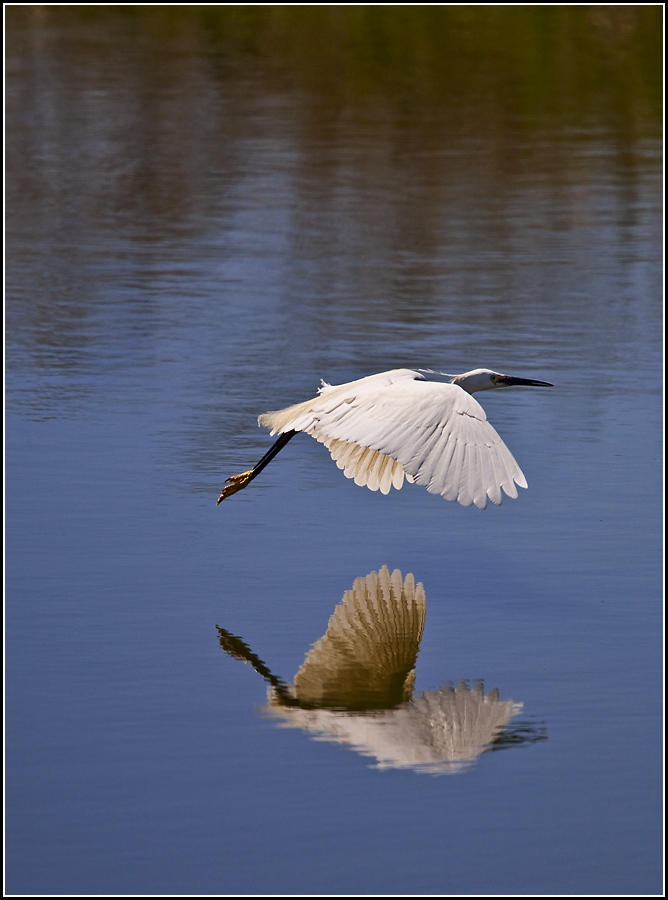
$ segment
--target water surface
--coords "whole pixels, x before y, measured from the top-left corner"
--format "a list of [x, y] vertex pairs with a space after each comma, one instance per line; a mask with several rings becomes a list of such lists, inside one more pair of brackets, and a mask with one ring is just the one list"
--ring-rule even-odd
[[[6, 406], [7, 892], [18, 894], [300, 894], [661, 893], [661, 250], [661, 15], [654, 7], [540, 8], [211, 8], [198, 10], [18, 7], [7, 9], [7, 197]], [[526, 473], [529, 489], [496, 509], [462, 508], [409, 485], [384, 497], [345, 480], [322, 445], [297, 437], [246, 491], [215, 507], [223, 479], [254, 464], [271, 444], [256, 415], [313, 396], [321, 378], [336, 384], [399, 365], [460, 372], [479, 366], [555, 383], [555, 389], [482, 395], [483, 407]], [[382, 714], [393, 722], [436, 696], [511, 705], [463, 765], [397, 765], [375, 753], [382, 702], [359, 718], [329, 697], [324, 710], [275, 706], [254, 666], [259, 660], [279, 683], [291, 686], [346, 590], [386, 566], [425, 588], [424, 626], [414, 662]], [[224, 650], [222, 633], [242, 641], [250, 666]], [[368, 730], [344, 733], [352, 718]]]

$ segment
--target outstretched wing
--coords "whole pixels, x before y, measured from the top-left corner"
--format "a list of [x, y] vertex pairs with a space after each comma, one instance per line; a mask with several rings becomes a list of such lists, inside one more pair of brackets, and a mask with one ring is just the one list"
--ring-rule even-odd
[[306, 432], [325, 444], [341, 469], [358, 483], [387, 493], [391, 486], [400, 487], [405, 477], [427, 487], [429, 491], [466, 506], [472, 504], [484, 509], [488, 497], [496, 504], [501, 504], [501, 489], [510, 497], [517, 498], [517, 486], [527, 487], [526, 479], [514, 458], [486, 417], [484, 410], [472, 396], [456, 385], [428, 381], [416, 370], [398, 369], [339, 386], [324, 386], [318, 397], [277, 412], [261, 415], [259, 421], [274, 433], [293, 430]]
[[378, 573], [373, 572], [364, 578], [356, 579], [352, 589], [346, 592], [330, 618], [326, 634], [314, 644], [296, 675], [294, 683], [296, 697], [300, 703], [319, 707], [336, 706], [352, 709], [372, 709], [391, 708], [410, 699], [414, 685], [416, 660], [425, 622], [425, 595], [421, 582], [416, 586], [413, 575], [409, 573], [404, 580], [398, 568], [391, 574], [384, 565]]

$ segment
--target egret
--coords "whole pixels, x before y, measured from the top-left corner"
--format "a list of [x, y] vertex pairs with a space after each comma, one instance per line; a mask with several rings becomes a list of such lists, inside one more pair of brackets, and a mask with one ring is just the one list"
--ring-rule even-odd
[[330, 385], [323, 381], [316, 398], [260, 415], [257, 422], [279, 436], [278, 440], [252, 469], [227, 479], [217, 503], [246, 487], [299, 431], [309, 434], [326, 447], [339, 468], [358, 485], [387, 494], [392, 487], [400, 490], [405, 480], [426, 486], [428, 491], [465, 506], [486, 507], [488, 497], [496, 506], [502, 502], [501, 489], [511, 498], [518, 498], [517, 486], [527, 488], [527, 481], [515, 459], [487, 418], [483, 409], [471, 394], [481, 391], [519, 386], [553, 387], [547, 382], [510, 376], [480, 368], [457, 376], [430, 370], [395, 369], [340, 385]]

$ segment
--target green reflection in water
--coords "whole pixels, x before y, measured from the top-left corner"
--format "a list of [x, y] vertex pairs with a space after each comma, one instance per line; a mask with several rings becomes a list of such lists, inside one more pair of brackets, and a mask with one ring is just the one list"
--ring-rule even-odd
[[382, 98], [409, 112], [415, 103], [433, 109], [454, 105], [499, 129], [506, 117], [528, 119], [567, 115], [574, 118], [608, 115], [639, 118], [660, 126], [662, 103], [662, 10], [660, 6], [461, 6], [415, 7], [351, 6], [67, 7], [7, 7], [8, 52], [19, 28], [80, 27], [83, 40], [86, 28], [104, 21], [138, 43], [157, 42], [165, 54], [206, 54], [224, 78], [233, 76], [241, 66], [246, 75], [270, 77], [275, 87], [297, 87], [345, 106]]

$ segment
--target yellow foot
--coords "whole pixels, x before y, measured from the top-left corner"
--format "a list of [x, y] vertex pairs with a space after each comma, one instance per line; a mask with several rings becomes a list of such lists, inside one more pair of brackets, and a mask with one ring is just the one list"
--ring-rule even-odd
[[253, 469], [229, 478], [225, 482], [226, 485], [223, 489], [217, 501], [217, 506], [223, 500], [246, 487], [250, 480], [253, 473]]

